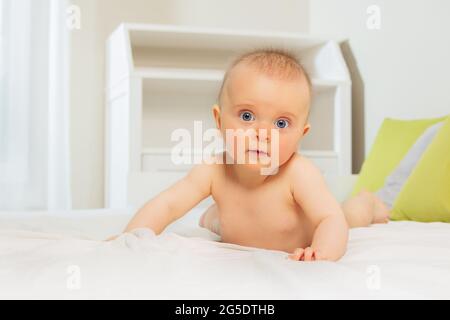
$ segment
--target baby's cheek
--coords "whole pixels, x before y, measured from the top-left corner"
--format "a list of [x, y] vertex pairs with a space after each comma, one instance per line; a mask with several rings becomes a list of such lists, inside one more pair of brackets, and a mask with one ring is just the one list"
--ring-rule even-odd
[[[280, 139], [278, 151], [278, 157], [280, 165], [287, 161], [290, 157], [292, 154], [292, 148], [291, 144], [287, 141], [282, 141], [284, 140]], [[274, 154], [272, 153], [272, 155], [276, 155]]]

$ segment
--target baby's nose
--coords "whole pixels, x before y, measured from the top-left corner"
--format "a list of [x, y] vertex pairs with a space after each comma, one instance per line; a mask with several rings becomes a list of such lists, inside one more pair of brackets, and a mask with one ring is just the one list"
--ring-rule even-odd
[[256, 135], [259, 141], [260, 140], [266, 141], [270, 140], [270, 136], [272, 127], [272, 124], [267, 122], [262, 122], [260, 123], [259, 123], [257, 128], [256, 129]]

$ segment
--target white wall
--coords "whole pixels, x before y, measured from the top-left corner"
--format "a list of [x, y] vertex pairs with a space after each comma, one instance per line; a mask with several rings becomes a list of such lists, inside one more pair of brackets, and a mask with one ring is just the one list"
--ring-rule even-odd
[[[439, 116], [450, 113], [450, 0], [391, 0], [387, 1], [371, 0], [311, 0], [310, 5], [310, 31], [314, 34], [325, 34], [349, 39], [348, 44], [344, 46], [354, 78], [354, 93], [353, 93], [355, 117], [364, 120], [360, 124], [356, 123], [354, 134], [356, 147], [362, 150], [355, 153], [354, 167], [358, 169], [364, 156], [371, 147], [382, 120], [386, 117], [407, 119]], [[381, 10], [381, 30], [369, 30], [366, 26], [366, 21], [369, 16], [366, 11], [370, 5], [378, 5]], [[361, 124], [366, 128], [362, 132]]]
[[104, 171], [103, 167], [104, 115], [104, 68], [105, 42], [107, 37], [120, 22], [130, 22], [156, 23], [248, 29], [307, 32], [308, 28], [309, 4], [307, 0], [195, 0], [73, 0], [71, 1], [81, 9], [81, 30], [75, 30], [72, 35], [71, 116], [72, 187], [73, 205], [75, 209], [98, 208], [103, 206], [103, 183]]

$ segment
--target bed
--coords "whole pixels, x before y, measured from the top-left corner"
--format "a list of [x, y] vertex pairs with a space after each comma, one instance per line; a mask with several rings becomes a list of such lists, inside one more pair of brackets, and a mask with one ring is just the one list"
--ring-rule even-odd
[[[250, 248], [222, 243], [217, 235], [197, 226], [197, 221], [204, 208], [196, 208], [157, 237], [146, 229], [123, 235], [113, 242], [105, 242], [101, 240], [122, 230], [137, 208], [130, 207], [122, 210], [94, 210], [59, 212], [42, 212], [0, 213], [0, 298], [87, 299], [401, 299], [450, 299], [450, 224], [439, 223], [396, 222], [351, 230], [347, 254], [338, 262], [297, 262], [288, 260], [283, 252]], [[329, 183], [339, 199], [348, 191], [350, 180]]]

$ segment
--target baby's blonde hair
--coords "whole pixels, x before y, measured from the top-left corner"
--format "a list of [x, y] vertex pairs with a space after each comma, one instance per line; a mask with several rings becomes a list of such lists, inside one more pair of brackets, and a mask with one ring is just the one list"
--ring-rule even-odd
[[282, 79], [292, 79], [304, 76], [306, 78], [310, 92], [312, 87], [310, 78], [300, 61], [294, 54], [284, 49], [270, 48], [263, 48], [261, 49], [257, 49], [243, 54], [237, 57], [231, 64], [225, 74], [218, 97], [218, 104], [221, 105], [221, 101], [224, 89], [232, 70], [239, 64], [244, 63], [254, 67], [262, 73], [271, 76], [278, 77]]

